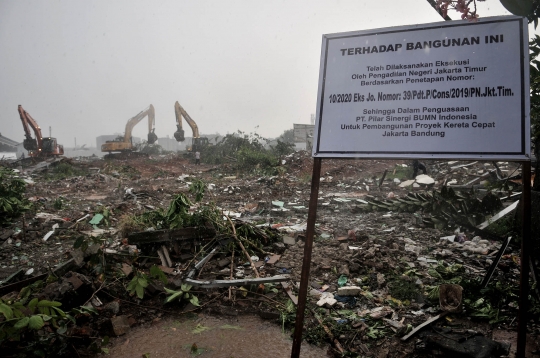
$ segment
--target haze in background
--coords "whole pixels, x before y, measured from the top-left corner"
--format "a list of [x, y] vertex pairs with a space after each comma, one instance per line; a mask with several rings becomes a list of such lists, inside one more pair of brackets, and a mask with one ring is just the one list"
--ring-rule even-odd
[[[16, 108], [20, 103], [38, 122], [46, 137], [52, 125], [52, 135], [65, 147], [73, 147], [76, 136], [78, 145], [95, 146], [95, 137], [104, 134], [123, 134], [127, 120], [153, 103], [156, 111], [156, 134], [160, 137], [172, 136], [175, 130], [174, 101], [178, 101], [197, 123], [202, 134], [225, 134], [237, 131], [254, 132], [266, 137], [276, 137], [296, 123], [310, 123], [310, 114], [315, 113], [322, 34], [403, 25], [442, 21], [440, 17], [425, 0], [336, 1], [257, 1], [253, 0], [219, 1], [141, 1], [16, 1], [0, 0], [0, 134], [22, 143], [24, 134]], [[481, 17], [509, 15], [497, 0], [478, 3]], [[135, 129], [133, 135], [145, 139], [148, 125], [143, 120]], [[451, 11], [448, 15], [459, 22], [459, 13]], [[191, 135], [189, 127], [184, 123], [187, 137]]]

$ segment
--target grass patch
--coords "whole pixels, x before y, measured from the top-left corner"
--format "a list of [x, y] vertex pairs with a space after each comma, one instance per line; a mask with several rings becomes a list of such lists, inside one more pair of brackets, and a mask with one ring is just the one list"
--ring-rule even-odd
[[393, 180], [394, 178], [398, 178], [399, 180], [403, 181], [411, 179], [413, 174], [413, 170], [412, 166], [403, 167], [403, 166], [399, 164], [397, 165], [396, 165], [394, 169], [387, 172], [386, 179]]
[[83, 176], [88, 173], [85, 169], [78, 168], [68, 163], [63, 162], [53, 167], [45, 174], [45, 178], [49, 180], [59, 180], [76, 176]]
[[406, 277], [402, 277], [391, 282], [388, 285], [391, 296], [398, 299], [403, 301], [408, 300], [414, 299], [419, 295], [420, 291], [417, 285], [411, 280]]
[[516, 225], [515, 220], [513, 215], [509, 214], [493, 223], [488, 226], [485, 230], [496, 235], [500, 237], [508, 237], [506, 236], [521, 237], [520, 233], [516, 231]]

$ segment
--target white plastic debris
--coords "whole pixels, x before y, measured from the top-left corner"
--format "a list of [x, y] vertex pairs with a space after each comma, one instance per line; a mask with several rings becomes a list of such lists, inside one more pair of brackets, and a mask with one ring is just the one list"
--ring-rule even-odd
[[427, 185], [435, 183], [435, 180], [429, 176], [424, 174], [423, 174], [416, 176], [416, 181], [417, 183]]
[[442, 240], [446, 240], [450, 242], [454, 242], [455, 236], [456, 235], [452, 235], [450, 236], [440, 237], [441, 242]]
[[408, 244], [405, 244], [405, 251], [412, 252], [417, 253], [415, 254], [420, 254], [421, 248], [417, 246]]
[[51, 230], [53, 231], [49, 231], [43, 238], [43, 241], [47, 241], [54, 233], [54, 230]]
[[411, 185], [414, 183], [414, 180], [408, 180], [406, 181], [405, 181], [400, 184], [399, 183], [399, 187], [403, 188]]
[[185, 181], [186, 177], [187, 178], [191, 176], [188, 174], [183, 174], [179, 176], [176, 180], [179, 181], [183, 181], [181, 182]]
[[325, 306], [330, 308], [331, 307], [337, 303], [337, 301], [334, 297], [332, 293], [324, 292], [321, 296], [321, 297], [317, 303], [318, 306], [321, 307]]

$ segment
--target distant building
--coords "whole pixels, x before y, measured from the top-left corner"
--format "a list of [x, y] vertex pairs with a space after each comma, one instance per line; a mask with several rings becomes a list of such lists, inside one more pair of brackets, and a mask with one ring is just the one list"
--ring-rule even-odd
[[0, 152], [17, 152], [17, 146], [19, 143], [13, 140], [3, 136], [0, 133]]
[[[177, 142], [176, 139], [168, 137], [158, 138], [157, 144], [158, 143], [163, 149], [163, 150], [175, 152], [183, 150], [185, 150], [187, 139], [187, 137], [185, 141], [181, 142]], [[189, 143], [191, 143], [191, 139], [190, 138]]]
[[308, 151], [312, 149], [313, 141], [314, 125], [308, 124], [293, 124], [294, 130], [294, 136], [295, 148], [298, 150], [308, 150]]

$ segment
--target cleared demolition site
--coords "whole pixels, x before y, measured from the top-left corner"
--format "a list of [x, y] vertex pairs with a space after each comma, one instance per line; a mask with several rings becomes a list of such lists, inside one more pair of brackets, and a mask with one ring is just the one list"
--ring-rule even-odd
[[[380, 358], [455, 357], [463, 358], [540, 357], [540, 179], [536, 176], [540, 143], [540, 102], [540, 36], [528, 44], [527, 17], [503, 16], [481, 22], [462, 0], [430, 2], [444, 18], [450, 5], [471, 23], [433, 23], [323, 35], [317, 109], [310, 124], [291, 124], [277, 139], [233, 129], [233, 134], [213, 135], [217, 123], [188, 111], [204, 105], [190, 101], [170, 103], [171, 131], [165, 134], [153, 104], [138, 107], [116, 123], [124, 132], [99, 136], [92, 153], [76, 144], [72, 151], [52, 134], [47, 118], [31, 117], [40, 109], [18, 104], [20, 137], [9, 139], [0, 135], [0, 159], [0, 350], [2, 357], [257, 357], [335, 357]], [[230, 113], [215, 120], [235, 127], [244, 116]], [[193, 83], [167, 74], [167, 79], [193, 90]], [[144, 50], [152, 55], [151, 64], [165, 55]], [[144, 140], [135, 137], [134, 129], [144, 129]], [[120, 89], [110, 103], [127, 96]], [[234, 92], [244, 85], [239, 82], [226, 90]], [[272, 77], [260, 72], [257, 80]], [[184, 64], [182, 70], [199, 73]], [[11, 114], [18, 121], [14, 103]]]
[[[199, 137], [197, 124], [177, 102], [177, 140], [185, 139], [181, 118], [186, 118], [193, 131], [193, 143], [187, 152], [171, 153], [154, 144], [153, 106], [127, 121], [126, 138], [135, 124], [148, 116], [148, 141], [137, 149], [125, 138], [102, 145], [107, 157], [63, 158], [58, 143], [44, 147], [28, 133], [25, 141], [30, 157], [1, 161], [0, 300], [1, 347], [6, 356], [93, 356], [107, 353], [114, 357], [221, 356], [246, 357], [262, 349], [273, 356], [289, 356], [295, 319], [309, 202], [313, 158], [306, 150], [294, 151], [294, 136], [283, 134], [273, 146], [257, 134], [234, 133], [211, 143]], [[510, 354], [515, 348], [519, 286], [520, 228], [516, 214], [522, 186], [519, 164], [507, 162], [332, 160], [323, 163], [301, 356], [412, 357], [466, 355], [472, 357], [497, 357]], [[528, 353], [536, 352], [537, 319], [540, 298], [536, 285], [536, 260], [533, 254]], [[19, 106], [21, 121], [36, 122]], [[200, 152], [201, 164], [196, 165], [194, 152]], [[303, 130], [297, 142], [311, 136]]]

